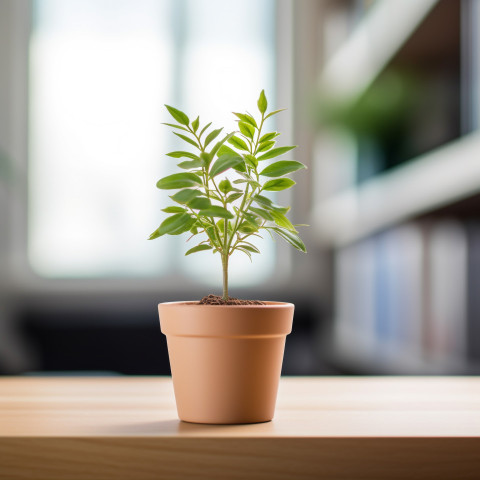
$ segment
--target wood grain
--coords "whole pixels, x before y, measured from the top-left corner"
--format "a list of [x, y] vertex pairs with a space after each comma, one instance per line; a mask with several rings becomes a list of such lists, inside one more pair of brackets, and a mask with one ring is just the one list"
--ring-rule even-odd
[[341, 378], [282, 378], [275, 421], [253, 425], [217, 426], [189, 424], [177, 420], [171, 382], [168, 378], [6, 378], [0, 379], [0, 479], [152, 479], [156, 478], [251, 479], [480, 479], [480, 378], [415, 377]]

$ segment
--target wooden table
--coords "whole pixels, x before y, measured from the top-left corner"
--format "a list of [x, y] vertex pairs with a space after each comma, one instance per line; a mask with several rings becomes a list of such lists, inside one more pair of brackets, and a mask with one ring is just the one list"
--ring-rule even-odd
[[220, 479], [436, 479], [480, 479], [480, 378], [410, 377], [282, 378], [275, 419], [271, 422], [251, 425], [219, 426], [188, 424], [177, 420], [171, 378], [0, 378], [0, 480], [27, 479], [70, 480], [83, 479]]

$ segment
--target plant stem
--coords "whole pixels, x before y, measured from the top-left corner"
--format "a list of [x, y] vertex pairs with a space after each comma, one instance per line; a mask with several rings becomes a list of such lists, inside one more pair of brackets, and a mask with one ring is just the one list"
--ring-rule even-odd
[[228, 261], [229, 259], [228, 252], [223, 254], [222, 255], [223, 279], [223, 293], [222, 300], [227, 301], [228, 299]]

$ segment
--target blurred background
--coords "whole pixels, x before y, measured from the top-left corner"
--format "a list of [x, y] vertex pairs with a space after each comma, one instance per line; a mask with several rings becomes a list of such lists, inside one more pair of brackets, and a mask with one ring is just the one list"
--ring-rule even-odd
[[270, 109], [288, 108], [268, 126], [282, 133], [278, 145], [297, 144], [295, 158], [309, 167], [295, 175], [298, 187], [278, 197], [280, 204], [292, 205], [291, 220], [311, 225], [300, 232], [309, 252], [306, 256], [281, 243], [265, 238], [253, 263], [241, 257], [232, 260], [230, 293], [235, 297], [290, 301], [296, 304], [294, 330], [287, 340], [283, 374], [480, 374], [480, 0], [74, 0], [0, 0], [0, 374], [169, 374], [166, 343], [160, 332], [156, 307], [159, 302], [196, 299], [221, 290], [221, 260], [204, 252], [185, 259], [185, 239], [171, 236], [148, 243], [148, 235], [163, 221], [166, 197], [154, 183], [176, 166], [164, 153], [178, 148], [175, 137], [162, 123], [171, 121], [163, 105], [170, 104], [217, 127], [236, 128], [231, 111], [255, 111], [259, 92], [265, 88]]

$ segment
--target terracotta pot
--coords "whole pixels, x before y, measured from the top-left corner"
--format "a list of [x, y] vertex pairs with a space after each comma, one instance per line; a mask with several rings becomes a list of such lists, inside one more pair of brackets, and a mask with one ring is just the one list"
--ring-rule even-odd
[[286, 336], [291, 332], [294, 308], [291, 303], [268, 302], [264, 305], [227, 306], [211, 305], [200, 305], [196, 302], [159, 303], [159, 311], [161, 331], [166, 335], [178, 414], [180, 419], [188, 422], [216, 424], [232, 424], [265, 422], [273, 418]]

